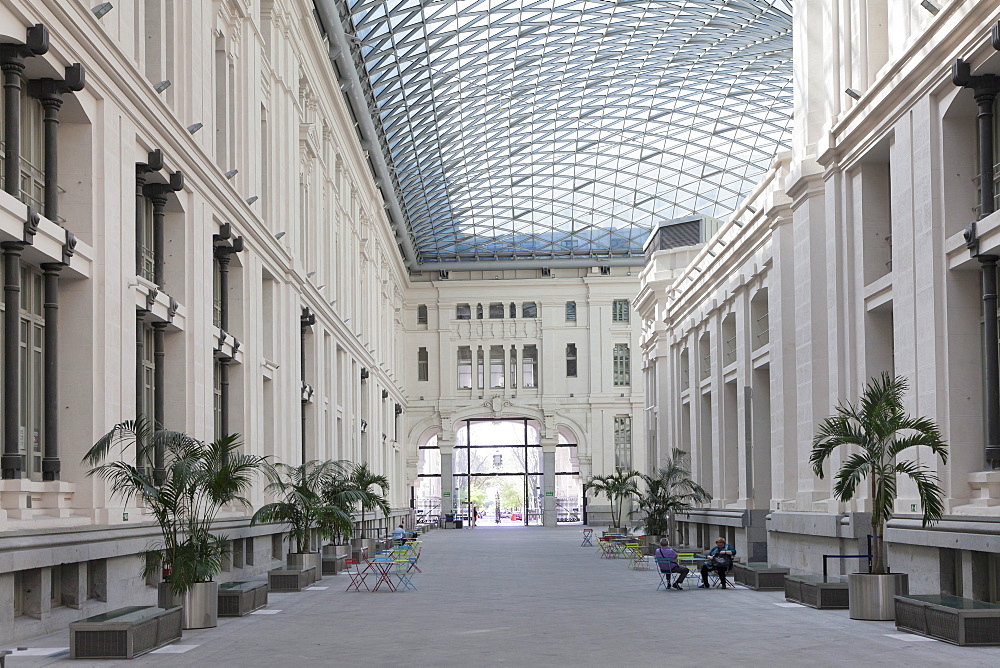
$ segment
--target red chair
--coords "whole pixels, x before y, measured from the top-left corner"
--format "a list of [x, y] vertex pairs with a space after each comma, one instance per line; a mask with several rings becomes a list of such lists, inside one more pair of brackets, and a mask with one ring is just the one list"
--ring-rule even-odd
[[345, 572], [349, 575], [351, 579], [346, 591], [350, 591], [352, 588], [356, 591], [360, 591], [360, 586], [364, 585], [367, 591], [371, 591], [365, 579], [367, 574], [361, 568], [358, 560], [348, 557], [345, 561]]

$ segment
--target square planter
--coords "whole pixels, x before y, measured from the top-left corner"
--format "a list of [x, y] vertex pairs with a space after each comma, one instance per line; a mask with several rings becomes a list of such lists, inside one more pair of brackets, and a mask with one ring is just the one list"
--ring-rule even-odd
[[897, 629], [963, 646], [1000, 645], [1000, 605], [944, 594], [934, 595], [908, 595], [895, 597], [895, 623]]
[[847, 609], [849, 605], [848, 583], [846, 577], [840, 576], [803, 575], [785, 575], [784, 580], [784, 588], [786, 600], [819, 609]]
[[745, 564], [734, 563], [732, 572], [735, 582], [755, 590], [783, 590], [785, 578], [789, 573], [789, 569], [780, 565], [761, 562], [753, 562]]
[[275, 592], [297, 592], [310, 585], [315, 581], [315, 567], [286, 567], [272, 570], [269, 573], [269, 583], [270, 591]]
[[224, 583], [219, 586], [218, 597], [218, 616], [223, 617], [240, 617], [248, 614], [267, 605], [268, 583], [263, 581], [252, 581], [248, 582], [234, 582]]
[[177, 607], [166, 609], [150, 606], [132, 606], [118, 609], [70, 624], [70, 653], [72, 659], [131, 659], [182, 638], [182, 608]]

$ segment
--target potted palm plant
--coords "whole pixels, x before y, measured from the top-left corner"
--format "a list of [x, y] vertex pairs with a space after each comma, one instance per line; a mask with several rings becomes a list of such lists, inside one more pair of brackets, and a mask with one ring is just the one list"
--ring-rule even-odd
[[664, 466], [658, 469], [654, 475], [641, 475], [646, 485], [646, 492], [638, 496], [636, 513], [643, 514], [646, 536], [667, 536], [671, 544], [675, 544], [675, 513], [688, 511], [696, 504], [702, 504], [711, 501], [711, 495], [691, 478], [691, 473], [687, 463], [689, 453], [674, 447]]
[[344, 462], [311, 460], [299, 465], [292, 465], [280, 463], [264, 466], [264, 473], [268, 480], [265, 492], [275, 496], [276, 500], [259, 508], [252, 517], [251, 524], [268, 523], [281, 523], [289, 526], [290, 542], [287, 562], [289, 567], [314, 567], [317, 579], [321, 578], [322, 566], [321, 555], [313, 540], [314, 531], [325, 537], [331, 527], [343, 522], [344, 510], [325, 501], [322, 493], [328, 482], [344, 469]]
[[641, 474], [636, 470], [626, 471], [618, 469], [615, 473], [603, 476], [595, 476], [584, 485], [584, 493], [593, 492], [595, 496], [602, 493], [609, 499], [611, 510], [611, 531], [626, 533], [621, 521], [625, 502], [639, 495], [639, 491], [636, 480], [641, 478]]
[[[141, 417], [115, 426], [87, 452], [83, 461], [92, 467], [88, 473], [109, 482], [112, 493], [128, 503], [137, 498], [151, 513], [161, 529], [161, 539], [142, 553], [144, 561], [143, 576], [147, 578], [162, 573], [158, 601], [160, 608], [183, 606], [183, 629], [213, 627], [217, 625], [218, 584], [213, 578], [221, 571], [228, 544], [227, 537], [213, 533], [212, 526], [222, 508], [234, 503], [250, 508], [249, 501], [244, 496], [253, 483], [254, 474], [264, 462], [264, 458], [241, 453], [239, 438], [234, 433], [207, 444], [180, 432], [156, 429]], [[135, 449], [135, 464], [123, 460], [105, 461], [115, 446]], [[162, 473], [153, 469], [158, 462], [162, 465]]]
[[925, 527], [939, 520], [944, 512], [943, 493], [937, 477], [927, 466], [901, 456], [909, 449], [924, 445], [945, 464], [949, 455], [937, 425], [930, 418], [909, 416], [904, 409], [903, 397], [908, 385], [904, 378], [884, 374], [867, 382], [857, 403], [841, 403], [834, 414], [820, 424], [813, 440], [810, 462], [818, 478], [824, 478], [823, 465], [833, 452], [843, 445], [851, 450], [836, 475], [833, 492], [836, 499], [850, 502], [867, 481], [872, 525], [872, 573], [849, 574], [849, 598], [850, 616], [855, 619], [894, 620], [894, 595], [908, 593], [907, 574], [891, 574], [886, 567], [884, 531], [887, 522], [892, 518], [897, 494], [897, 475], [907, 476], [915, 483], [922, 512], [922, 523]]
[[365, 515], [367, 510], [380, 510], [384, 517], [390, 513], [390, 507], [386, 495], [389, 490], [389, 482], [386, 476], [380, 474], [376, 474], [369, 468], [367, 463], [354, 464], [348, 477], [349, 484], [357, 491], [362, 493], [359, 499], [361, 514], [361, 541], [366, 538], [364, 527]]

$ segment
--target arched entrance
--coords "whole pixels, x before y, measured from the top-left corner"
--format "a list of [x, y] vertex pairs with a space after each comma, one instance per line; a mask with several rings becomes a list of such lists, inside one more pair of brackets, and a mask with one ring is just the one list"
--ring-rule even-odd
[[[581, 521], [582, 487], [576, 443], [571, 433], [560, 430], [554, 453], [543, 453], [538, 422], [530, 418], [466, 418], [457, 423], [452, 459], [451, 489], [442, 489], [440, 449], [435, 435], [418, 448], [418, 477], [414, 489], [414, 506], [419, 520], [435, 521], [440, 517], [443, 497], [445, 508], [454, 508], [455, 519], [466, 525], [473, 520], [480, 526], [522, 526], [543, 525], [546, 509], [553, 511], [548, 521], [571, 523]], [[551, 471], [546, 477], [546, 461]]]

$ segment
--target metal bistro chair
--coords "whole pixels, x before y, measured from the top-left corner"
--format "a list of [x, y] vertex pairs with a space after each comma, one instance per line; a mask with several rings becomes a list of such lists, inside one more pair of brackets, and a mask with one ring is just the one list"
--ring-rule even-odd
[[600, 558], [605, 559], [613, 559], [617, 558], [617, 547], [611, 540], [602, 538], [599, 541]]
[[629, 559], [629, 568], [636, 570], [648, 570], [650, 566], [650, 561], [648, 556], [644, 554], [642, 544], [638, 541], [630, 541], [625, 544], [625, 553]]
[[583, 529], [583, 540], [580, 546], [583, 547], [593, 547], [592, 538], [594, 530], [592, 529]]
[[397, 579], [398, 583], [396, 587], [396, 591], [415, 590], [417, 589], [412, 580], [414, 574], [411, 570], [411, 566], [415, 565], [415, 559], [409, 558], [395, 560], [395, 572], [394, 574]]
[[657, 567], [656, 570], [659, 575], [660, 581], [657, 587], [657, 591], [662, 588], [669, 591], [671, 589], [673, 582], [672, 577], [674, 573], [668, 570], [663, 570], [664, 566], [672, 567], [676, 563], [666, 558], [658, 557], [654, 557], [655, 562]]
[[344, 563], [345, 565], [345, 572], [350, 576], [350, 583], [345, 591], [350, 591], [352, 588], [356, 591], [360, 591], [360, 586], [364, 585], [366, 590], [370, 591], [365, 578], [367, 574], [361, 569], [359, 561], [352, 558], [347, 558]]

